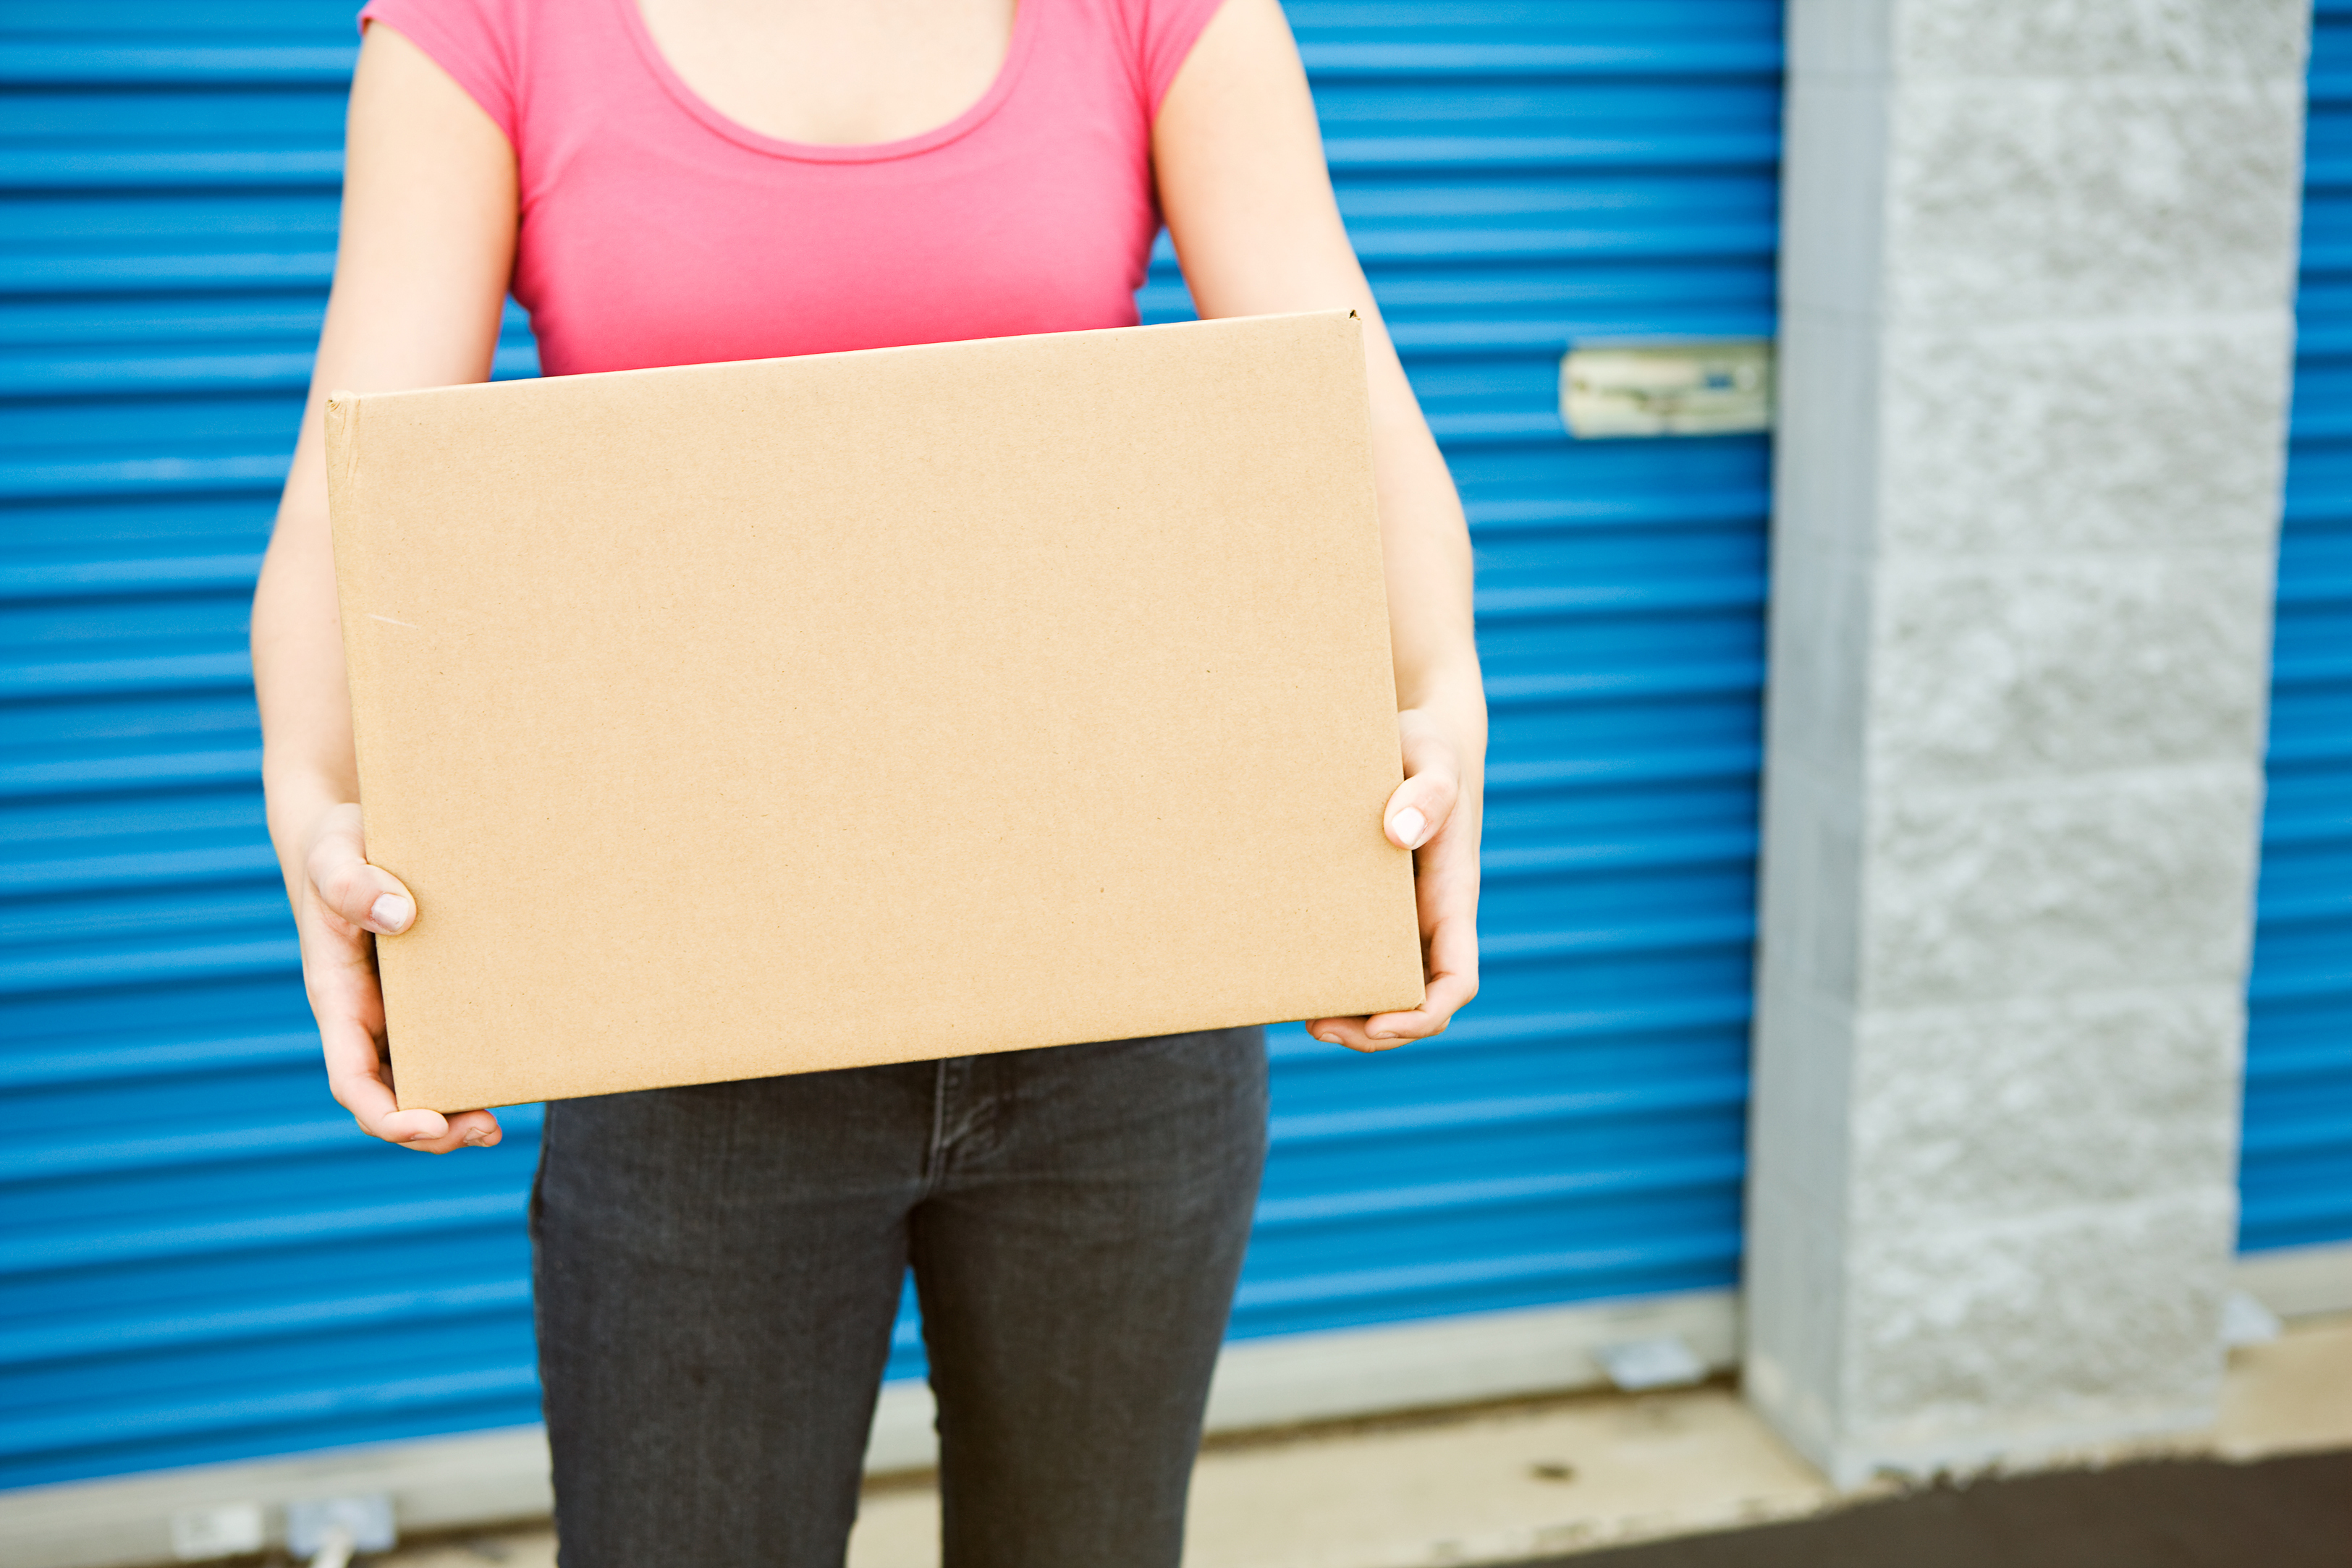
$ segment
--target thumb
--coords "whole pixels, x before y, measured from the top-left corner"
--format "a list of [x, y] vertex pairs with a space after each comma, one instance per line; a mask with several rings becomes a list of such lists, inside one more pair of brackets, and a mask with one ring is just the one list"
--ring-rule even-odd
[[350, 824], [330, 823], [315, 841], [307, 870], [319, 902], [349, 924], [380, 935], [396, 935], [413, 925], [417, 911], [416, 900], [397, 877], [366, 861], [354, 809]]
[[1406, 727], [1403, 734], [1403, 760], [1406, 778], [1389, 798], [1382, 813], [1385, 835], [1401, 849], [1420, 849], [1443, 826], [1454, 809], [1461, 790], [1457, 765], [1452, 748], [1440, 737], [1415, 727]]

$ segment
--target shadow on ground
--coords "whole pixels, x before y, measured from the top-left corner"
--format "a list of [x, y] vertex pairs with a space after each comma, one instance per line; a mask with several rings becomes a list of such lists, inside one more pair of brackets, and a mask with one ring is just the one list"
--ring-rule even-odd
[[1934, 1488], [1804, 1521], [1550, 1559], [1526, 1568], [2352, 1568], [2352, 1449], [2237, 1464], [2215, 1460], [2159, 1461]]

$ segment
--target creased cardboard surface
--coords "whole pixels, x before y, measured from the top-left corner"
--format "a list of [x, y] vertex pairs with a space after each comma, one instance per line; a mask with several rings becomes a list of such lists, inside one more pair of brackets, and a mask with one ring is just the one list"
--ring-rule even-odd
[[400, 1103], [439, 1110], [1405, 1007], [1423, 996], [1409, 855], [1385, 842], [1379, 813], [1401, 777], [1358, 320], [1342, 311], [332, 398], [327, 414], [331, 512], [370, 856], [418, 894], [417, 925], [378, 946]]

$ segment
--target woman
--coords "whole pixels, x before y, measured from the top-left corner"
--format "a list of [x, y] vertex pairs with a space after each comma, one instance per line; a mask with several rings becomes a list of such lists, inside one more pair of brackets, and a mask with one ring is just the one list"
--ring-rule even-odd
[[[1203, 317], [1352, 307], [1364, 314], [1405, 776], [1383, 818], [1391, 840], [1415, 852], [1429, 995], [1417, 1010], [1311, 1022], [1317, 1038], [1363, 1051], [1435, 1034], [1475, 992], [1478, 785], [1486, 722], [1471, 631], [1469, 549], [1459, 505], [1338, 219], [1303, 70], [1274, 0], [374, 0], [352, 89], [341, 246], [310, 406], [253, 612], [271, 828], [286, 873], [333, 1093], [373, 1136], [432, 1154], [499, 1141], [492, 1113], [395, 1109], [373, 946], [420, 915], [398, 880], [366, 862], [327, 525], [319, 401], [324, 389], [391, 390], [485, 380], [509, 287], [530, 309], [550, 374], [1128, 325], [1162, 214]], [[904, 1270], [915, 1268], [939, 1407], [949, 1563], [1173, 1565], [1207, 1385], [1238, 1270], [1264, 1152], [1265, 1071], [1260, 1031], [1248, 1029], [640, 1093], [551, 1104], [532, 1214], [541, 1356], [567, 1564], [838, 1563], [855, 1510], [859, 1464]]]

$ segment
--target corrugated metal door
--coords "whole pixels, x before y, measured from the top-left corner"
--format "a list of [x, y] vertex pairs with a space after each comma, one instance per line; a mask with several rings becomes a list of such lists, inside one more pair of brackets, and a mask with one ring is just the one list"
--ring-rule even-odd
[[[538, 1120], [518, 1112], [501, 1150], [431, 1161], [368, 1144], [324, 1096], [263, 821], [244, 641], [247, 600], [296, 421], [332, 249], [350, 0], [255, 0], [198, 7], [89, 0], [7, 8], [0, 73], [0, 487], [10, 506], [0, 564], [0, 1082], [16, 1133], [0, 1161], [0, 1487], [519, 1423], [535, 1418], [521, 1212]], [[1246, 1336], [1733, 1282], [1738, 1253], [1768, 484], [1763, 438], [1570, 444], [1553, 412], [1558, 355], [1580, 336], [1770, 332], [1780, 20], [1772, 0], [1664, 0], [1643, 5], [1297, 5], [1348, 216], [1470, 506], [1482, 563], [1481, 622], [1495, 706], [1485, 997], [1444, 1040], [1366, 1060], [1278, 1033], [1276, 1154], [1234, 1328]], [[1164, 258], [1144, 303], [1153, 320], [1182, 313], [1181, 285]], [[501, 374], [530, 373], [528, 336], [512, 321]], [[909, 1320], [893, 1375], [921, 1367]]]
[[486, 1159], [434, 1160], [370, 1145], [323, 1094], [289, 922], [265, 834], [245, 644], [247, 600], [296, 427], [332, 256], [353, 5], [345, 0], [189, 5], [64, 2], [8, 5], [0, 55], [0, 1089], [19, 1134], [0, 1155], [0, 1486], [536, 1420], [521, 1218], [537, 1118]]
[[2268, 778], [2249, 1018], [2240, 1247], [2248, 1251], [2352, 1239], [2352, 3], [2320, 0], [2313, 32], [2297, 354], [2279, 574]]
[[1769, 335], [1773, 326], [1781, 11], [1770, 1], [1554, 4], [1292, 4], [1346, 217], [1468, 507], [1480, 563], [1479, 618], [1493, 715], [1481, 998], [1442, 1040], [1366, 1060], [1286, 1031], [1277, 1040], [1276, 1148], [1234, 1328], [1242, 1336], [1734, 1282], [1739, 1252], [1769, 483], [1765, 437], [1571, 443], [1557, 415], [1558, 359], [1573, 340], [1617, 335]]

